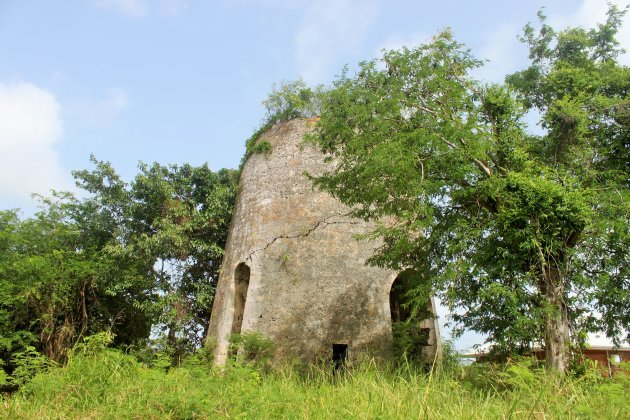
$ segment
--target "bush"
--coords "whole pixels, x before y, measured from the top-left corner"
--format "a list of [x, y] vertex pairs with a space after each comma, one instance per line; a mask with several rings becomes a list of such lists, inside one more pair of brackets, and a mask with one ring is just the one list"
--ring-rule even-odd
[[246, 142], [246, 150], [241, 162], [241, 166], [253, 153], [262, 153], [267, 154], [271, 152], [272, 148], [271, 144], [266, 141], [258, 141], [260, 136], [268, 130], [275, 124], [281, 122], [288, 121], [295, 118], [303, 117], [307, 118], [319, 115], [321, 100], [325, 91], [322, 85], [313, 88], [309, 87], [302, 79], [290, 82], [284, 81], [278, 86], [274, 84], [272, 87], [272, 91], [263, 103], [266, 110], [266, 117], [261, 125]]
[[0, 368], [0, 391], [10, 383], [10, 378], [2, 368]]
[[394, 322], [392, 325], [394, 349], [396, 359], [403, 360], [423, 365], [432, 363], [432, 361], [426, 360], [423, 355], [423, 348], [428, 345], [429, 334], [429, 330], [425, 328], [420, 328], [417, 323], [403, 322]]
[[272, 341], [261, 334], [256, 332], [248, 332], [240, 334], [232, 334], [229, 339], [229, 354], [233, 357], [236, 362], [261, 367], [267, 367], [274, 354], [274, 345]]
[[[410, 366], [401, 365], [394, 369], [381, 367], [378, 363], [368, 361], [354, 366], [342, 375], [333, 376], [328, 369], [311, 367], [305, 375], [292, 366], [281, 366], [263, 371], [255, 364], [233, 362], [221, 369], [203, 363], [203, 355], [198, 359], [192, 358], [182, 366], [166, 370], [141, 364], [134, 357], [107, 347], [105, 337], [97, 337], [78, 347], [65, 367], [52, 367], [38, 374], [12, 396], [0, 396], [0, 418], [315, 418], [445, 418], [630, 418], [630, 408], [627, 403], [630, 377], [622, 374], [593, 382], [582, 377], [560, 379], [547, 373], [533, 359], [513, 361], [504, 365], [495, 364], [475, 365], [463, 368], [466, 378], [461, 380], [451, 375], [430, 375]], [[250, 334], [244, 334], [234, 340], [242, 351], [241, 357], [271, 357], [266, 339]], [[470, 381], [473, 374], [476, 382]]]
[[26, 351], [15, 353], [11, 361], [14, 369], [10, 377], [5, 374], [5, 380], [11, 385], [18, 387], [22, 386], [31, 380], [37, 374], [46, 372], [51, 368], [58, 364], [45, 356], [37, 352], [35, 348], [31, 346], [27, 346]]
[[548, 376], [540, 361], [532, 358], [521, 358], [514, 360], [509, 360], [505, 364], [493, 363], [474, 363], [469, 366], [464, 377], [464, 382], [473, 389], [496, 392], [513, 391], [530, 391], [538, 385], [540, 385], [540, 381]]

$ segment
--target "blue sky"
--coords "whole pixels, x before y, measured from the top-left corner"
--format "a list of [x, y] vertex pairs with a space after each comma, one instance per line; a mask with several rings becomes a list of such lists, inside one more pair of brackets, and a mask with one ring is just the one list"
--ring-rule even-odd
[[[88, 168], [90, 153], [110, 162], [127, 180], [134, 176], [138, 162], [209, 164], [211, 168], [237, 167], [244, 150], [244, 142], [264, 118], [262, 103], [274, 83], [303, 77], [308, 83], [330, 83], [345, 64], [354, 65], [359, 61], [376, 57], [381, 49], [420, 44], [441, 29], [451, 26], [458, 40], [468, 45], [479, 58], [491, 60], [476, 76], [491, 81], [500, 81], [505, 74], [522, 68], [526, 62], [526, 49], [515, 39], [527, 21], [536, 21], [536, 12], [542, 5], [554, 26], [579, 25], [590, 27], [605, 17], [606, 0], [511, 1], [313, 0], [0, 0], [0, 209], [21, 207], [28, 214], [35, 208], [29, 193], [45, 193], [51, 189], [73, 190], [70, 170]], [[623, 46], [630, 50], [630, 24], [628, 17], [620, 35]], [[630, 64], [629, 55], [622, 56], [623, 63]], [[615, 0], [621, 6], [627, 1]]]

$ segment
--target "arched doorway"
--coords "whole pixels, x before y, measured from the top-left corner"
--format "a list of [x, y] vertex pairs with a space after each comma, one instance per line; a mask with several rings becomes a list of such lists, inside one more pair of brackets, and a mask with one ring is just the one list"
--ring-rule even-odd
[[389, 297], [389, 301], [392, 326], [394, 323], [405, 322], [409, 319], [410, 313], [410, 309], [406, 304], [406, 297], [405, 295], [407, 291], [406, 287], [407, 285], [404, 279], [401, 279], [402, 272], [394, 281], [391, 287]]
[[389, 295], [389, 303], [395, 352], [400, 356], [411, 358], [420, 358], [426, 352], [425, 348], [430, 345], [431, 328], [429, 327], [431, 315], [430, 298], [427, 294], [427, 305], [412, 309], [411, 299], [423, 298], [416, 295], [418, 290], [414, 290], [414, 297], [410, 297], [409, 291], [417, 288], [420, 283], [419, 275], [411, 270], [405, 270], [398, 275], [392, 284]]
[[244, 262], [237, 265], [234, 274], [234, 314], [231, 333], [234, 334], [240, 334], [242, 326], [245, 306], [247, 297], [250, 275], [250, 269]]

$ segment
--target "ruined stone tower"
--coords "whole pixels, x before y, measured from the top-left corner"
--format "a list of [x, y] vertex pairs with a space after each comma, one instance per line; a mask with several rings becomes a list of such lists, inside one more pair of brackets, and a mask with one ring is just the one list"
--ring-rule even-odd
[[[268, 141], [272, 147], [270, 154], [255, 154], [249, 157], [242, 170], [240, 186], [227, 243], [208, 333], [218, 363], [224, 363], [228, 353], [228, 336], [233, 333], [258, 332], [274, 341], [278, 358], [296, 358], [308, 361], [323, 357], [354, 358], [361, 353], [389, 359], [392, 354], [392, 319], [400, 321], [402, 309], [398, 306], [399, 296], [393, 287], [399, 273], [365, 265], [366, 261], [374, 252], [379, 243], [355, 239], [355, 235], [370, 232], [370, 226], [363, 221], [346, 217], [349, 209], [328, 194], [314, 189], [303, 173], [320, 174], [326, 167], [322, 154], [301, 142], [311, 123], [302, 118], [275, 125], [263, 135], [259, 141]], [[436, 320], [427, 320], [420, 326], [427, 335], [427, 344], [422, 350], [429, 356], [434, 355], [440, 343]], [[429, 309], [435, 310], [430, 302]]]

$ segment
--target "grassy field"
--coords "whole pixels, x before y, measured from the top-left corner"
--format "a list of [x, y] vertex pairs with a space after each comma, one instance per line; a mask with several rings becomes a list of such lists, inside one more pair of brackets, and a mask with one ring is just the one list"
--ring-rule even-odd
[[326, 369], [311, 368], [308, 373], [301, 369], [286, 366], [269, 371], [250, 366], [235, 365], [222, 369], [212, 368], [206, 360], [192, 358], [179, 368], [148, 367], [133, 357], [111, 349], [100, 349], [76, 353], [65, 367], [54, 367], [36, 375], [17, 392], [0, 398], [0, 418], [187, 418], [296, 418], [329, 419], [337, 418], [362, 419], [421, 418], [434, 419], [536, 418], [591, 418], [614, 419], [630, 418], [630, 378], [620, 375], [611, 380], [592, 372], [560, 381], [526, 361], [500, 366], [477, 366], [437, 370], [432, 375], [407, 367], [396, 369], [377, 368], [373, 363], [367, 362], [335, 376]]

